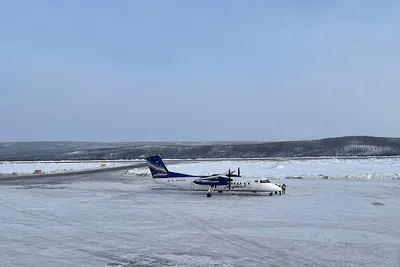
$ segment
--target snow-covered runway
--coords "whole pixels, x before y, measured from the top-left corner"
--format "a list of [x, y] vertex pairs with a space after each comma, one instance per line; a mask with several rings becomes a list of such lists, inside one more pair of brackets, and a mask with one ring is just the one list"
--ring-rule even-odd
[[153, 182], [150, 177], [122, 176], [118, 173], [93, 174], [84, 181], [79, 179], [50, 184], [37, 182], [9, 185], [0, 185], [0, 266], [229, 266], [400, 266], [400, 185], [398, 181], [330, 180], [284, 180], [288, 187], [286, 195], [275, 195], [215, 193], [212, 198], [207, 198], [204, 192], [189, 192], [163, 188]]

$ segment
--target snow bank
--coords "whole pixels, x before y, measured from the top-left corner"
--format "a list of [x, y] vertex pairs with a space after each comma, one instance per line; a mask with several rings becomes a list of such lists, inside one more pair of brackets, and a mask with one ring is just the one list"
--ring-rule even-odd
[[52, 173], [61, 172], [82, 170], [98, 168], [110, 167], [114, 167], [118, 166], [127, 165], [127, 163], [105, 162], [77, 162], [73, 163], [69, 162], [58, 162], [60, 163], [52, 162], [34, 162], [30, 163], [22, 162], [24, 163], [6, 162], [0, 162], [0, 174], [29, 174], [34, 173], [35, 170], [41, 170], [42, 173]]
[[[237, 167], [240, 167], [242, 176], [259, 177], [267, 177], [277, 179], [293, 178], [312, 179], [370, 179], [385, 180], [400, 179], [400, 158], [379, 158], [357, 159], [337, 159], [283, 160], [282, 161], [260, 160], [211, 161], [195, 162], [189, 162], [177, 164], [167, 164], [167, 167], [172, 171], [195, 174], [204, 175], [227, 172], [229, 169], [237, 171]], [[147, 168], [140, 168], [127, 171], [126, 175], [135, 175], [146, 176], [151, 174]]]

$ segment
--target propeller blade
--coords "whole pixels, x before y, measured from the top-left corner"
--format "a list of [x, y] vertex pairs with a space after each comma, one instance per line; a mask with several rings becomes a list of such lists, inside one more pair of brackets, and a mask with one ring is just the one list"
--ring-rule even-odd
[[228, 173], [228, 182], [229, 192], [231, 189], [231, 179], [232, 181], [231, 177], [231, 173], [229, 168]]

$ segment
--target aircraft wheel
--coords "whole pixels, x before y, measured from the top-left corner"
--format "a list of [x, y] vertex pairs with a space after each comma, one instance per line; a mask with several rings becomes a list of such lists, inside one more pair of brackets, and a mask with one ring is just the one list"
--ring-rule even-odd
[[211, 197], [211, 193], [207, 193], [207, 197]]
[[272, 191], [269, 195], [269, 196], [273, 196], [273, 195]]
[[222, 191], [217, 191], [220, 193], [222, 193]]

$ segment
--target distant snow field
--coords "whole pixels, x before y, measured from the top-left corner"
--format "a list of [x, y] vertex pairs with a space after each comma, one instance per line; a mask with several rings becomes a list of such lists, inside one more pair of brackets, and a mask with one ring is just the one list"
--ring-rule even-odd
[[130, 163], [101, 162], [78, 162], [74, 163], [60, 162], [34, 162], [30, 163], [22, 162], [0, 162], [0, 174], [31, 174], [38, 170], [39, 170], [43, 173], [52, 173], [83, 170], [89, 169], [109, 167], [113, 167], [126, 165]]
[[[189, 162], [176, 164], [170, 164], [166, 163], [168, 169], [172, 171], [194, 174], [206, 175], [216, 173], [223, 173], [229, 170], [237, 172], [237, 167], [240, 167], [241, 176], [262, 177], [268, 177], [272, 179], [298, 178], [309, 179], [367, 179], [390, 180], [400, 179], [400, 158], [369, 158], [367, 159], [318, 159], [273, 161], [269, 160], [246, 160]], [[139, 168], [130, 170], [125, 174], [130, 175], [138, 175], [145, 176], [151, 174], [147, 168]]]

